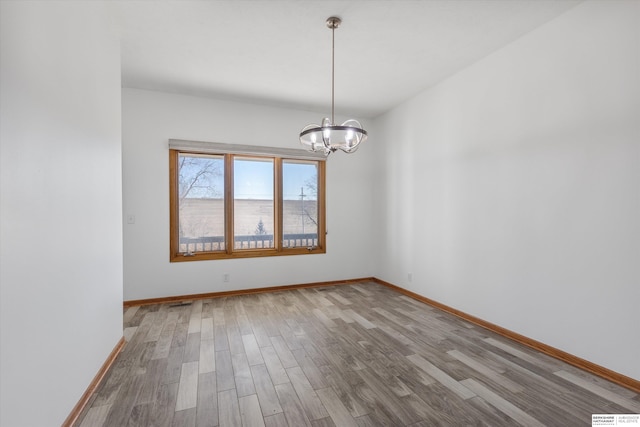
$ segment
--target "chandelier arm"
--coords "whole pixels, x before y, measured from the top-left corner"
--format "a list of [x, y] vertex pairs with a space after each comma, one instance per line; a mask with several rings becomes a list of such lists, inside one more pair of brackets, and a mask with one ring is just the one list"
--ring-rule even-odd
[[363, 135], [368, 135], [368, 132], [361, 127], [356, 126], [338, 125], [323, 127], [313, 124], [303, 128], [300, 134], [302, 136], [315, 132], [322, 131], [326, 129], [331, 130], [344, 131], [351, 130]]

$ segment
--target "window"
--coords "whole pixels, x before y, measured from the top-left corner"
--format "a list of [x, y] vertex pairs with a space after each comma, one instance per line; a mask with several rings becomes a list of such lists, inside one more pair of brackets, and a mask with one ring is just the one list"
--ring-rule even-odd
[[324, 199], [325, 159], [301, 150], [288, 150], [171, 140], [170, 145], [170, 261], [186, 261], [321, 253], [325, 253], [325, 203]]
[[275, 220], [274, 185], [274, 159], [264, 158], [250, 158], [234, 157], [233, 170], [234, 189], [233, 193], [234, 235], [234, 249], [267, 248], [275, 248], [274, 241]]
[[289, 160], [283, 160], [282, 165], [283, 187], [283, 207], [282, 211], [283, 225], [283, 247], [307, 247], [317, 245], [318, 233], [318, 166], [317, 162]]

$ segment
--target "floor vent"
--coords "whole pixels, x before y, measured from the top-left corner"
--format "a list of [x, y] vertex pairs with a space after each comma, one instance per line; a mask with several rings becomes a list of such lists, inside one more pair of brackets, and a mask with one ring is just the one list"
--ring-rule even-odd
[[187, 306], [191, 306], [192, 304], [192, 302], [182, 302], [184, 303], [180, 303], [169, 305], [170, 308], [179, 307]]

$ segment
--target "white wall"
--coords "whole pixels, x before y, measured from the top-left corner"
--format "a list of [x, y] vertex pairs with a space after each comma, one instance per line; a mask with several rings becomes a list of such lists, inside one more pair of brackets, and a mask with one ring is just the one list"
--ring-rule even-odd
[[640, 332], [638, 318], [640, 290], [640, 2], [586, 2], [377, 119], [374, 130], [379, 144], [375, 147], [380, 173], [376, 179], [377, 225], [384, 229], [384, 238], [379, 246], [376, 276], [463, 311], [640, 380]]
[[102, 5], [91, 2], [4, 2], [0, 3], [0, 82], [1, 140], [0, 345], [1, 353], [0, 426], [59, 426], [69, 414], [122, 335], [122, 259], [120, 105], [120, 65], [118, 44], [109, 31]]
[[[135, 215], [135, 224], [124, 224], [124, 299], [128, 300], [335, 280], [372, 276], [373, 266], [370, 256], [372, 223], [371, 212], [373, 201], [371, 184], [373, 151], [369, 143], [352, 155], [337, 153], [330, 155], [327, 166], [327, 254], [169, 263], [169, 195], [168, 140], [173, 138], [228, 143], [300, 148], [297, 136], [303, 125], [320, 122], [322, 114], [133, 89], [123, 89], [123, 199], [125, 215]], [[223, 282], [224, 273], [231, 275], [228, 283]]]

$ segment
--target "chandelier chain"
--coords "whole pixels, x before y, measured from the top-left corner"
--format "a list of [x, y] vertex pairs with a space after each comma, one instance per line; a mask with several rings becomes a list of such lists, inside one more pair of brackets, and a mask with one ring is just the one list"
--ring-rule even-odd
[[331, 124], [335, 124], [334, 114], [335, 96], [335, 39], [335, 24], [332, 28], [332, 88], [331, 97], [332, 101], [331, 114]]

